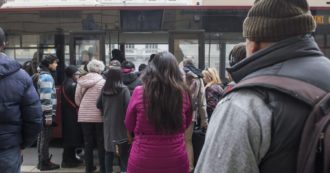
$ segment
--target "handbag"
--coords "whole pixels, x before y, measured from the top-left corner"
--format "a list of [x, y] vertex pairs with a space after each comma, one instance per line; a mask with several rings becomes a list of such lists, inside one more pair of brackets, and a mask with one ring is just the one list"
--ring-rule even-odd
[[202, 128], [199, 126], [195, 126], [193, 132], [192, 138], [192, 142], [194, 154], [194, 165], [196, 165], [200, 154], [204, 144], [205, 139], [206, 129]]

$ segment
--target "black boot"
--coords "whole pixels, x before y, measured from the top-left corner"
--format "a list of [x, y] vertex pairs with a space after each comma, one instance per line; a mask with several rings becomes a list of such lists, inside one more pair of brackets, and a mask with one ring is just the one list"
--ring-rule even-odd
[[51, 160], [52, 154], [47, 161], [43, 161], [39, 162], [38, 166], [37, 167], [40, 171], [44, 171], [51, 170], [59, 169], [60, 167], [59, 165], [51, 162]]
[[64, 147], [64, 148], [61, 166], [63, 168], [71, 168], [78, 167], [81, 163], [82, 165], [82, 161], [80, 161], [76, 158], [75, 153], [75, 148], [71, 147]]

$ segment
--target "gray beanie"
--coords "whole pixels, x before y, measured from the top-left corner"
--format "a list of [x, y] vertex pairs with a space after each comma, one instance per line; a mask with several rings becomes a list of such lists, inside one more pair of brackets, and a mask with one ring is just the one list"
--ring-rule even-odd
[[243, 37], [253, 41], [275, 42], [291, 37], [314, 32], [316, 28], [316, 24], [313, 17], [310, 13], [308, 4], [306, 0], [255, 0], [253, 7], [249, 11], [245, 20], [243, 24]]

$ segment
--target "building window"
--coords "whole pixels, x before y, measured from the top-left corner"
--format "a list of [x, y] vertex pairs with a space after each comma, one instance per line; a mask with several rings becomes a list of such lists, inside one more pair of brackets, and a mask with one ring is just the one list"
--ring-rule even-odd
[[146, 49], [157, 49], [158, 47], [158, 45], [156, 44], [146, 44]]
[[134, 44], [125, 44], [125, 48], [128, 49], [134, 49]]

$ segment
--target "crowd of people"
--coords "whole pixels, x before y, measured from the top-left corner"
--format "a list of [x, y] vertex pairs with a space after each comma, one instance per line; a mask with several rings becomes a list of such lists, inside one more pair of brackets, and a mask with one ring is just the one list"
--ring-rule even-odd
[[[38, 163], [37, 168], [42, 171], [81, 166], [84, 162], [86, 173], [91, 173], [97, 169], [94, 163], [93, 150], [96, 146], [98, 152], [98, 160], [100, 172], [113, 172], [113, 168], [116, 157], [120, 157], [120, 167], [122, 172], [154, 172], [154, 168], [159, 172], [183, 172], [188, 171], [193, 173], [201, 147], [194, 149], [192, 140], [194, 128], [206, 129], [213, 110], [222, 97], [224, 87], [215, 68], [208, 68], [203, 71], [197, 68], [192, 59], [186, 58], [179, 64], [172, 53], [166, 52], [151, 55], [148, 65], [141, 65], [136, 73], [134, 63], [125, 60], [120, 54], [120, 50], [114, 50], [112, 59], [108, 67], [101, 61], [84, 57], [80, 66], [69, 65], [65, 70], [65, 79], [61, 87], [63, 152], [63, 157], [61, 165], [52, 162], [49, 146], [52, 130], [55, 125], [56, 101], [56, 93], [53, 73], [57, 67], [57, 58], [49, 54], [42, 59], [37, 73], [33, 74], [31, 78], [41, 101], [42, 115], [44, 122], [38, 137]], [[129, 154], [116, 156], [115, 141], [124, 140], [133, 145]], [[78, 148], [83, 148], [83, 161], [76, 157]], [[160, 165], [164, 159], [172, 164], [170, 170], [167, 165]], [[154, 145], [159, 147], [153, 149]], [[150, 165], [149, 169], [145, 164]], [[181, 118], [177, 116], [183, 114]]]
[[[116, 155], [115, 141], [126, 139], [132, 146], [129, 156], [123, 154], [119, 156], [121, 171], [126, 172], [162, 172], [184, 172], [188, 170], [193, 171], [196, 163], [194, 159], [194, 151], [192, 141], [193, 131], [196, 126], [206, 129], [211, 113], [215, 106], [221, 99], [223, 92], [223, 88], [217, 70], [213, 68], [208, 68], [203, 79], [203, 72], [194, 66], [194, 62], [187, 58], [179, 64], [171, 53], [167, 52], [152, 55], [148, 65], [136, 72], [134, 63], [119, 59], [112, 59], [107, 69], [102, 61], [92, 59], [88, 63], [80, 65], [85, 67], [87, 73], [81, 74], [80, 67], [70, 66], [66, 68], [66, 79], [63, 84], [62, 97], [64, 106], [62, 114], [63, 120], [63, 137], [64, 147], [62, 167], [74, 167], [82, 164], [74, 156], [74, 151], [84, 143], [84, 161], [87, 173], [94, 171], [96, 167], [93, 161], [93, 150], [95, 141], [98, 152], [100, 172], [112, 172]], [[160, 165], [164, 159], [172, 164], [171, 169], [166, 165]], [[52, 163], [48, 169], [58, 169]], [[113, 50], [117, 55], [119, 50]], [[177, 116], [183, 113], [182, 117]], [[151, 166], [149, 169], [146, 164]]]
[[[230, 66], [228, 70], [230, 82], [222, 82], [215, 68], [198, 69], [192, 59], [184, 57], [182, 62], [177, 62], [177, 58], [169, 52], [162, 52], [151, 55], [148, 64], [139, 67], [139, 72], [135, 71], [134, 62], [126, 61], [119, 50], [112, 51], [112, 58], [109, 66], [96, 59], [84, 58], [80, 67], [68, 66], [65, 70], [66, 77], [61, 88], [62, 98], [63, 156], [61, 166], [52, 162], [49, 147], [52, 129], [56, 124], [54, 118], [56, 111], [56, 93], [53, 73], [57, 67], [57, 58], [49, 54], [41, 60], [39, 71], [31, 77], [21, 69], [19, 64], [2, 53], [0, 55], [0, 88], [9, 91], [0, 93], [0, 133], [0, 148], [0, 169], [7, 173], [18, 173], [21, 162], [21, 150], [31, 145], [37, 137], [38, 159], [37, 168], [41, 170], [53, 170], [62, 167], [75, 167], [84, 163], [86, 173], [91, 173], [97, 169], [94, 163], [93, 148], [97, 148], [100, 173], [112, 173], [114, 164], [119, 164], [121, 171], [131, 173], [188, 173], [192, 172], [201, 173], [217, 172], [226, 173], [240, 172], [255, 173], [275, 172], [294, 173], [297, 169], [299, 146], [304, 124], [311, 110], [305, 103], [279, 89], [265, 85], [243, 86], [244, 82], [257, 77], [285, 77], [300, 80], [314, 85], [326, 91], [330, 91], [330, 83], [324, 80], [330, 77], [330, 62], [319, 49], [312, 35], [316, 27], [315, 22], [309, 11], [308, 3], [304, 0], [260, 0], [255, 2], [243, 24], [243, 36], [247, 42], [237, 44], [230, 53], [229, 58]], [[116, 142], [123, 140], [130, 146], [130, 152], [120, 152]], [[0, 28], [0, 49], [4, 49], [5, 43], [4, 32]], [[76, 150], [83, 147], [83, 161], [76, 158]], [[201, 132], [207, 135], [196, 142], [196, 136]], [[113, 162], [119, 158], [119, 163]]]

